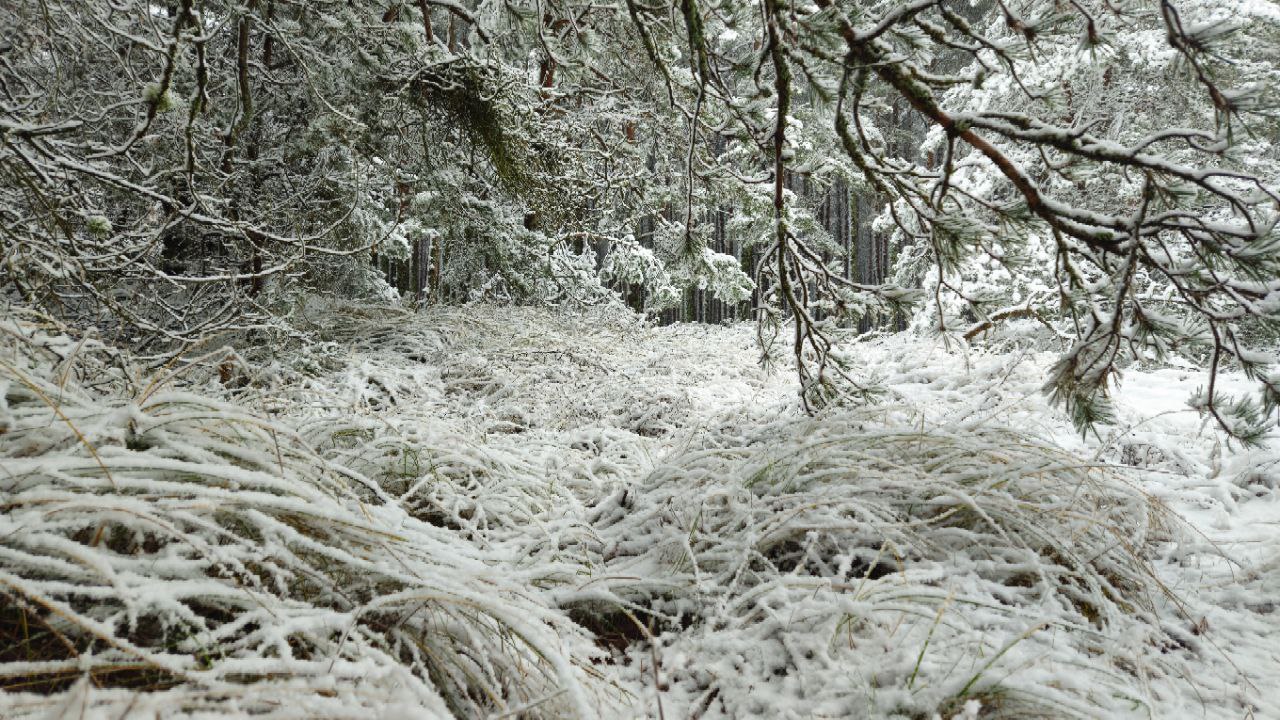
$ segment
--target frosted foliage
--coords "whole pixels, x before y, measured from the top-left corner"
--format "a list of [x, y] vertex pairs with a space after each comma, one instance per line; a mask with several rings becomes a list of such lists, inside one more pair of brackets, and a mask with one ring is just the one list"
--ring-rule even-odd
[[[1273, 595], [1279, 575], [1274, 444], [1226, 455], [1220, 434], [1180, 402], [1203, 379], [1193, 370], [1132, 371], [1115, 398], [1116, 422], [1084, 441], [1038, 392], [1052, 353], [996, 354], [899, 336], [840, 346], [881, 380], [878, 403], [803, 416], [788, 368], [760, 369], [751, 326], [652, 326], [609, 305], [573, 312], [475, 306], [415, 313], [369, 307], [315, 305], [297, 326], [311, 341], [244, 364], [220, 351], [147, 372], [131, 356], [32, 315], [5, 320], [0, 368], [0, 584], [0, 717], [131, 716], [664, 718], [821, 717], [1280, 717], [1269, 683], [1280, 671], [1273, 649], [1280, 624]], [[1248, 386], [1244, 377], [1223, 375], [1229, 390]]]
[[679, 292], [674, 285], [670, 274], [662, 262], [652, 250], [641, 245], [630, 235], [614, 245], [605, 257], [601, 269], [601, 276], [608, 281], [645, 288], [649, 296], [647, 305], [648, 309], [661, 309], [676, 304], [679, 300]]
[[714, 296], [727, 302], [739, 302], [749, 299], [756, 284], [742, 271], [739, 263], [733, 256], [704, 249], [701, 255], [701, 267], [704, 286], [711, 291]]
[[[340, 421], [312, 420], [299, 431], [212, 396], [173, 387], [174, 377], [159, 375], [137, 385], [112, 376], [110, 355], [34, 323], [6, 322], [3, 370], [9, 427], [0, 440], [4, 471], [0, 580], [6, 629], [17, 614], [30, 629], [33, 661], [10, 655], [0, 669], [4, 678], [86, 678], [52, 699], [11, 693], [0, 699], [4, 717], [40, 717], [53, 706], [93, 707], [92, 718], [161, 710], [166, 716], [220, 713], [275, 717], [397, 716], [408, 712], [462, 716], [542, 701], [533, 716], [588, 712], [583, 664], [593, 655], [583, 633], [554, 611], [536, 587], [536, 570], [517, 568], [513, 557], [411, 516], [372, 477], [332, 460], [366, 437]], [[401, 448], [373, 445], [363, 454], [369, 472], [398, 467]], [[157, 689], [140, 700], [132, 691], [97, 689], [116, 678]]]
[[668, 284], [670, 280], [662, 264], [651, 249], [644, 247], [629, 236], [613, 246], [603, 262], [602, 275], [614, 281], [645, 286], [652, 288], [659, 288]]
[[[600, 523], [612, 575], [654, 578], [647, 586], [628, 583], [623, 595], [693, 627], [665, 642], [663, 658], [682, 693], [717, 710], [708, 717], [766, 715], [770, 707], [794, 707], [794, 715], [895, 716], [959, 712], [969, 697], [1017, 713], [1071, 712], [1121, 714], [1147, 702], [1132, 676], [1168, 675], [1167, 663], [1145, 649], [1163, 644], [1148, 588], [1151, 571], [1140, 548], [1164, 533], [1159, 508], [1108, 472], [1079, 466], [1075, 458], [1011, 432], [964, 425], [928, 434], [884, 419], [883, 413], [859, 413], [810, 422], [785, 421], [745, 433], [732, 425], [715, 429], [700, 448], [672, 458], [637, 488], [601, 509]], [[1056, 665], [1080, 668], [1073, 682], [1045, 684]]]

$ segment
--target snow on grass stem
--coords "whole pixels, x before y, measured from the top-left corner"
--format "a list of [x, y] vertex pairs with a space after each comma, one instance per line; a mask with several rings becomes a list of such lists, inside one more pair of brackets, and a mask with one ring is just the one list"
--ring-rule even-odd
[[[475, 715], [524, 705], [529, 716], [593, 716], [593, 699], [582, 665], [592, 654], [584, 633], [561, 617], [539, 590], [513, 578], [507, 555], [478, 547], [454, 532], [409, 517], [379, 486], [317, 452], [292, 427], [259, 416], [234, 402], [183, 389], [151, 392], [141, 407], [129, 399], [126, 382], [107, 382], [92, 392], [81, 387], [68, 367], [58, 370], [62, 401], [53, 404], [43, 386], [55, 371], [44, 348], [73, 342], [46, 335], [48, 328], [32, 328], [0, 374], [32, 392], [6, 394], [13, 419], [0, 439], [2, 505], [0, 612], [33, 617], [67, 642], [36, 648], [47, 674], [21, 692], [0, 697], [0, 715], [22, 718], [60, 704], [58, 692], [79, 673], [91, 673], [98, 686], [80, 690], [90, 706], [121, 708], [111, 678], [144, 677], [115, 667], [155, 667], [148, 691], [173, 698], [172, 713], [196, 713], [210, 699], [234, 697], [244, 711], [270, 714], [306, 707], [308, 717], [350, 716], [354, 701], [374, 716], [390, 712], [408, 691], [415, 707], [436, 714]], [[69, 430], [53, 434], [39, 405], [54, 409]], [[82, 351], [74, 360], [93, 369], [95, 354]], [[321, 699], [336, 686], [342, 703]], [[29, 694], [34, 690], [52, 694], [43, 701]]]

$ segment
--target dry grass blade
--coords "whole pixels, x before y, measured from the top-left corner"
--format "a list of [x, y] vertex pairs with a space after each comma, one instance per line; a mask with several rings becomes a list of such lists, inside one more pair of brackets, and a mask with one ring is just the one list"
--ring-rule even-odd
[[[434, 714], [469, 717], [519, 708], [525, 717], [592, 714], [593, 698], [580, 663], [591, 656], [586, 636], [507, 570], [508, 556], [483, 550], [453, 531], [409, 517], [378, 485], [314, 451], [292, 428], [225, 401], [188, 391], [156, 391], [141, 408], [129, 401], [121, 383], [104, 392], [86, 392], [70, 377], [58, 404], [49, 403], [41, 373], [53, 371], [42, 348], [63, 340], [31, 328], [32, 343], [17, 348], [18, 361], [0, 364], [10, 424], [0, 438], [0, 506], [0, 579], [6, 636], [27, 632], [23, 658], [0, 656], [0, 716], [38, 716], [76, 694], [96, 713], [142, 712], [142, 706], [195, 716], [215, 706], [271, 717], [349, 717], [356, 707], [376, 717], [406, 704]], [[51, 434], [50, 407], [70, 430]], [[111, 688], [148, 690], [145, 700]], [[23, 662], [27, 672], [7, 673], [11, 662]], [[94, 363], [93, 352], [80, 352], [79, 362]], [[74, 684], [84, 674], [92, 684]]]

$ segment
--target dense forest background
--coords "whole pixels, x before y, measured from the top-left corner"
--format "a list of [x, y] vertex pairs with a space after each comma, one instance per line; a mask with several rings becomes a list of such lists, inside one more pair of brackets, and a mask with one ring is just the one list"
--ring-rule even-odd
[[[621, 302], [666, 321], [758, 319], [766, 349], [786, 318], [807, 404], [847, 391], [849, 373], [830, 354], [830, 335], [840, 328], [915, 327], [973, 339], [1007, 320], [1034, 318], [1070, 342], [1050, 385], [1082, 426], [1104, 416], [1106, 379], [1123, 358], [1191, 354], [1197, 362], [1238, 364], [1265, 379], [1267, 363], [1249, 344], [1273, 336], [1277, 259], [1274, 120], [1275, 8], [1268, 3], [1132, 2], [697, 4], [381, 2], [18, 2], [3, 8], [3, 245], [6, 297], [148, 352], [165, 353], [224, 331], [285, 326], [306, 296], [397, 299], [424, 304], [477, 300], [541, 304]], [[1202, 407], [1242, 439], [1255, 435], [1276, 394], [1268, 380], [1262, 406], [1207, 391]]]

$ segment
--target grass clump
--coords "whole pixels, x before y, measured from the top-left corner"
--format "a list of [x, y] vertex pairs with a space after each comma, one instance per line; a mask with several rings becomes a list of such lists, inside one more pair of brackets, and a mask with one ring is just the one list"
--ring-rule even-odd
[[[434, 716], [474, 717], [516, 711], [523, 717], [590, 715], [594, 700], [584, 667], [593, 652], [584, 632], [566, 619], [535, 589], [510, 573], [510, 557], [470, 542], [459, 533], [412, 518], [370, 477], [313, 449], [319, 447], [282, 422], [269, 420], [208, 392], [136, 380], [123, 359], [99, 344], [73, 339], [56, 326], [10, 318], [0, 328], [5, 338], [0, 377], [4, 430], [0, 437], [0, 642], [0, 717], [38, 717], [71, 705], [95, 717], [162, 710], [166, 718], [217, 712], [272, 717], [374, 717], [409, 709]], [[362, 434], [330, 438], [332, 453], [354, 455]]]
[[1037, 716], [1036, 706], [1057, 717], [1144, 714], [1148, 677], [1165, 672], [1159, 652], [1164, 591], [1148, 561], [1148, 546], [1169, 533], [1164, 509], [1112, 469], [1093, 465], [1011, 430], [978, 425], [924, 428], [880, 410], [867, 410], [802, 420], [782, 420], [747, 434], [727, 425], [669, 459], [641, 485], [599, 506], [597, 524], [609, 561], [597, 579], [624, 602], [644, 606], [693, 629], [657, 639], [667, 676], [703, 717], [739, 717], [768, 711], [761, 698], [818, 715], [880, 717]]

